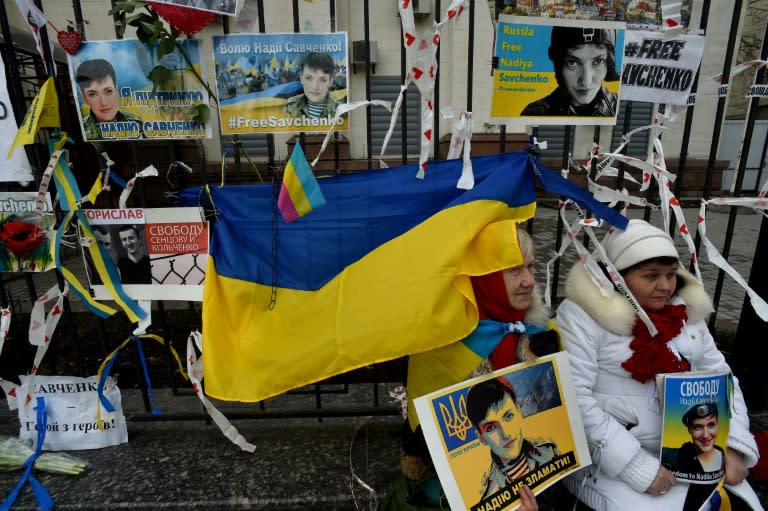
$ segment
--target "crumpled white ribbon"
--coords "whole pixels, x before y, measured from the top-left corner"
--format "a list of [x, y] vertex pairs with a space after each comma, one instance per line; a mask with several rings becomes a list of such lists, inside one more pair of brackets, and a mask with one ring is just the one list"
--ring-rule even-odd
[[461, 111], [453, 124], [451, 140], [447, 157], [448, 160], [458, 158], [463, 151], [462, 173], [456, 186], [457, 188], [467, 190], [472, 189], [475, 183], [471, 158], [472, 116], [471, 112]]
[[[70, 289], [66, 281], [62, 290], [56, 284], [34, 302], [30, 316], [30, 324], [28, 334], [29, 343], [37, 348], [26, 386], [28, 390], [34, 388], [34, 378], [38, 371], [40, 364], [50, 345], [50, 341], [63, 312], [63, 301]], [[9, 409], [13, 410], [17, 408], [17, 404], [12, 402], [6, 385], [2, 385], [8, 399]], [[27, 393], [23, 399], [24, 405], [29, 405], [33, 400], [31, 394]], [[48, 302], [56, 300], [54, 305], [46, 315], [45, 306]], [[18, 386], [14, 385], [15, 389], [14, 396], [18, 390]], [[10, 326], [10, 312], [7, 317]], [[3, 320], [5, 320], [5, 312], [3, 312]], [[2, 335], [7, 335], [7, 329]]]
[[414, 83], [420, 92], [422, 104], [421, 115], [419, 168], [417, 174], [417, 178], [423, 179], [427, 163], [430, 145], [433, 139], [434, 113], [434, 90], [438, 67], [437, 52], [440, 40], [440, 31], [443, 25], [456, 20], [469, 6], [469, 0], [452, 0], [442, 21], [438, 23], [433, 23], [432, 28], [424, 31], [421, 36], [417, 37], [412, 4], [411, 0], [398, 0], [398, 9], [401, 20], [407, 73], [392, 114], [393, 118], [380, 153], [380, 160], [383, 160], [387, 145], [393, 131], [402, 101], [402, 95], [410, 83]]
[[341, 104], [337, 107], [335, 115], [330, 124], [331, 126], [327, 132], [322, 144], [315, 159], [311, 162], [311, 166], [314, 167], [327, 146], [334, 131], [336, 126], [341, 123], [342, 117], [345, 114], [358, 108], [369, 105], [381, 106], [391, 112], [391, 103], [383, 100], [360, 100]]
[[[202, 334], [196, 330], [191, 332], [188, 338], [187, 349], [187, 369], [192, 387], [206, 411], [217, 426], [222, 432], [226, 438], [236, 445], [242, 450], [251, 453], [255, 452], [256, 447], [245, 439], [232, 424], [204, 395], [202, 384], [203, 374], [202, 347]], [[195, 345], [201, 352], [201, 357], [197, 358], [195, 350]]]
[[768, 182], [766, 180], [757, 197], [720, 198], [712, 199], [707, 201], [703, 200], [700, 207], [698, 222], [698, 231], [706, 251], [707, 257], [710, 262], [724, 271], [736, 281], [745, 291], [749, 297], [750, 303], [758, 316], [764, 321], [768, 321], [768, 303], [753, 290], [749, 286], [745, 279], [734, 269], [720, 253], [711, 241], [706, 237], [706, 209], [709, 204], [749, 207], [765, 217], [768, 217], [765, 211], [768, 207], [768, 202], [765, 197], [768, 190]]
[[127, 182], [125, 187], [121, 193], [119, 200], [119, 209], [125, 209], [126, 207], [127, 201], [129, 197], [135, 186], [136, 179], [151, 176], [158, 176], [158, 171], [152, 164], [143, 170], [137, 173], [135, 177], [132, 178]]

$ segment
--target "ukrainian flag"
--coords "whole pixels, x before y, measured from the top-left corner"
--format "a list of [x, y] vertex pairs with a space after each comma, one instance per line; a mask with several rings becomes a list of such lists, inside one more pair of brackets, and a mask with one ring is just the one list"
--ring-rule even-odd
[[[455, 188], [462, 170], [462, 160], [432, 162], [426, 180], [413, 179], [417, 165], [329, 177], [321, 181], [327, 205], [287, 225], [274, 209], [272, 185], [211, 186], [211, 199], [219, 214], [211, 226], [210, 254], [204, 286], [203, 323], [206, 393], [218, 399], [254, 402], [354, 369], [451, 344], [474, 332], [479, 320], [469, 276], [489, 273], [521, 263], [514, 224], [532, 218], [535, 212], [535, 176], [553, 193], [566, 195], [623, 229], [627, 219], [596, 202], [552, 171], [541, 166], [532, 154], [520, 152], [473, 158], [475, 186], [471, 191]], [[192, 188], [181, 193], [186, 205], [198, 205], [200, 190]]]

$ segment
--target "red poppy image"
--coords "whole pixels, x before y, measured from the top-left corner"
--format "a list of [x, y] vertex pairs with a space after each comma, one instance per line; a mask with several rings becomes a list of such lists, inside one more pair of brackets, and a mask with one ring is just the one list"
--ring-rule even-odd
[[34, 252], [37, 247], [43, 243], [45, 239], [42, 229], [35, 225], [17, 220], [14, 220], [4, 223], [0, 229], [0, 240], [11, 254], [18, 258], [24, 258], [29, 256]]

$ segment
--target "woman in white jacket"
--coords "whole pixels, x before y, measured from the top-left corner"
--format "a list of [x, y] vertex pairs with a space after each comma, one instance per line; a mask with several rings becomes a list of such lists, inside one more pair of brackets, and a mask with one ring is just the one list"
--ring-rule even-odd
[[[671, 237], [661, 230], [641, 220], [631, 220], [626, 230], [612, 230], [603, 243], [606, 255], [622, 276], [631, 294], [618, 289], [609, 297], [603, 296], [580, 263], [575, 265], [567, 279], [566, 298], [558, 308], [556, 318], [565, 348], [569, 354], [583, 422], [594, 463], [568, 478], [565, 484], [584, 506], [597, 510], [698, 510], [704, 498], [702, 486], [679, 483], [659, 461], [662, 418], [659, 407], [654, 376], [659, 373], [707, 370], [730, 370], [708, 330], [705, 319], [712, 310], [711, 303], [702, 285], [679, 265], [678, 254]], [[732, 509], [763, 509], [756, 495], [745, 479], [758, 457], [756, 444], [750, 432], [746, 406], [736, 381], [733, 412], [727, 443], [725, 483], [732, 498]], [[651, 338], [646, 326], [638, 317], [629, 297], [648, 314], [660, 333]]]

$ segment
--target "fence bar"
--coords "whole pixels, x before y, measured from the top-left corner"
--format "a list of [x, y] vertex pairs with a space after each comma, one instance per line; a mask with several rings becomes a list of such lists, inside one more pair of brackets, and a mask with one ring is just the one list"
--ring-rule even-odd
[[[735, 171], [736, 177], [733, 194], [734, 198], [740, 196], [753, 134], [754, 126], [758, 111], [759, 97], [752, 97], [749, 102], [746, 124], [740, 150], [741, 156], [738, 160], [738, 167]], [[721, 254], [727, 260], [730, 253], [738, 208], [737, 206], [730, 206], [724, 244]], [[715, 311], [709, 319], [710, 329], [714, 328], [717, 315], [719, 302], [722, 290], [725, 273], [721, 268], [718, 274], [713, 300]], [[768, 53], [768, 22], [764, 33], [760, 59], [765, 60]], [[761, 83], [765, 72], [765, 68], [760, 68], [757, 72], [755, 83]]]

